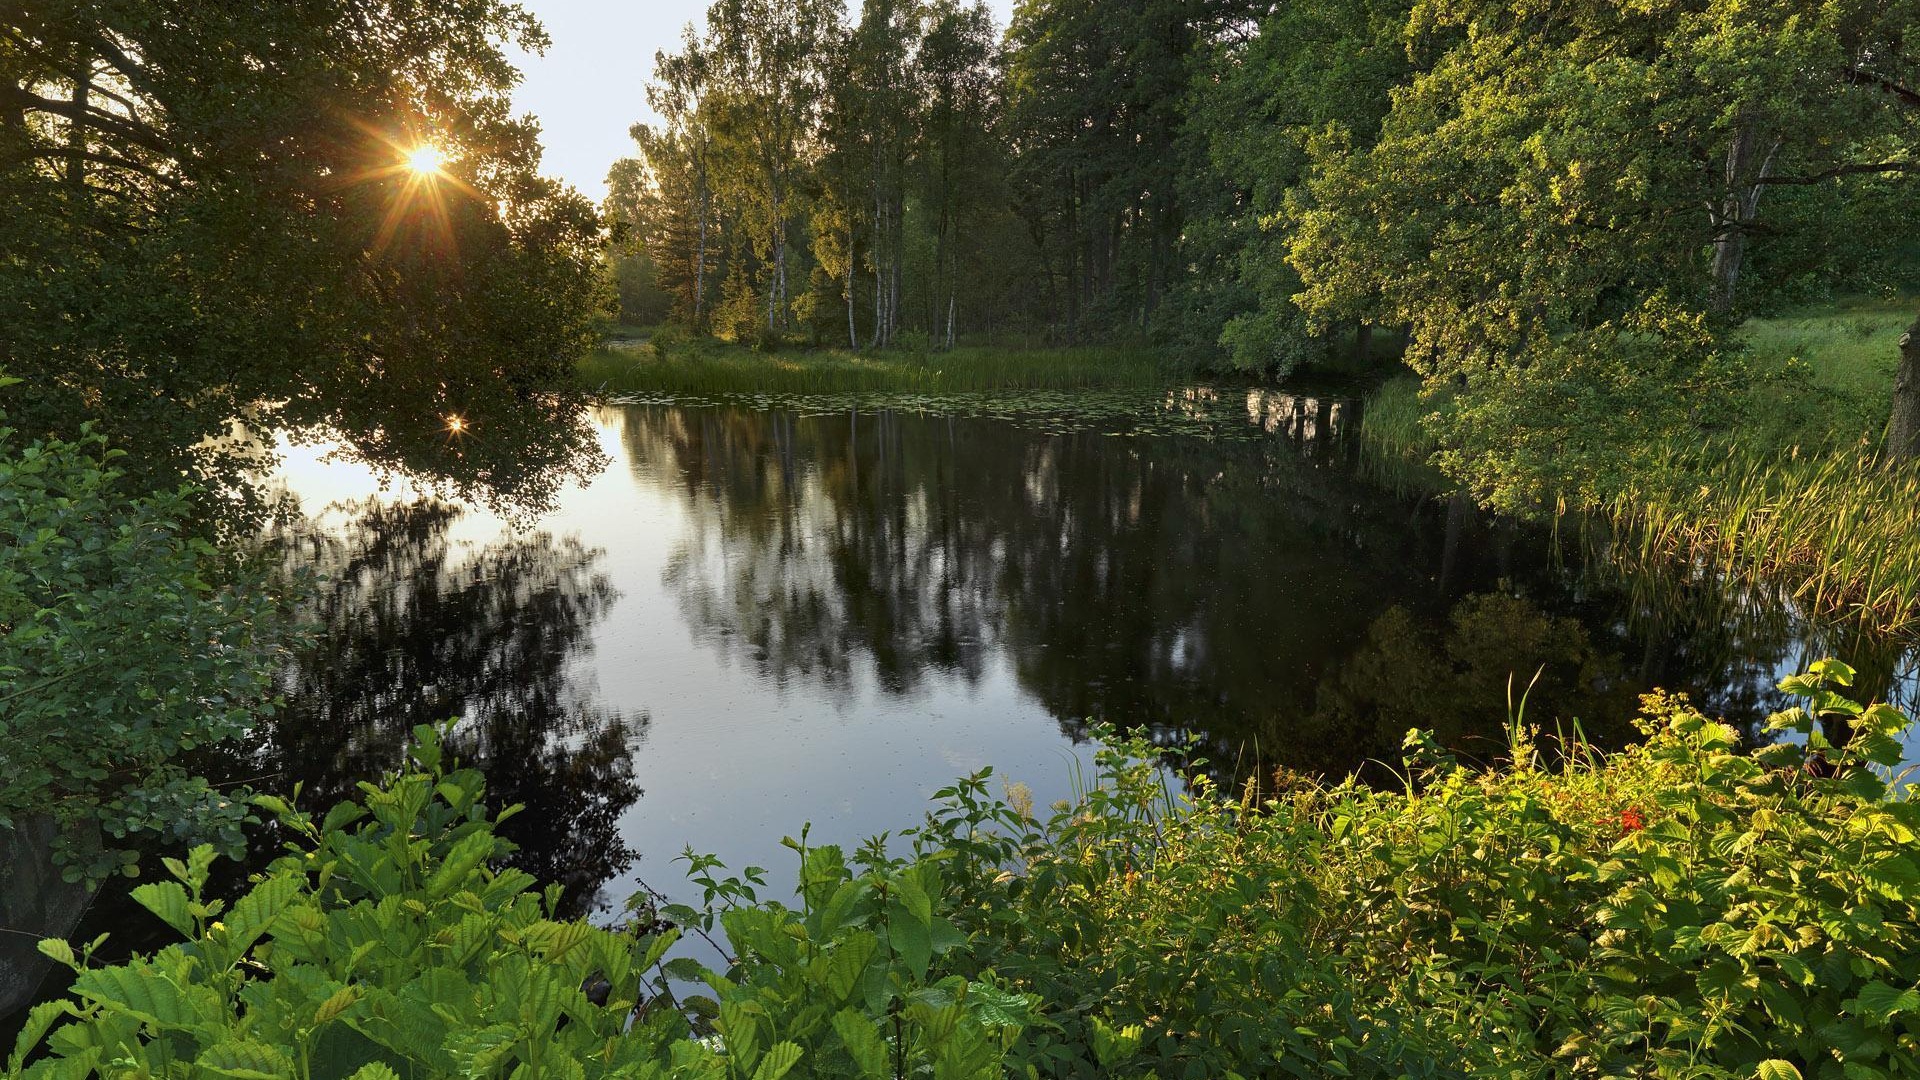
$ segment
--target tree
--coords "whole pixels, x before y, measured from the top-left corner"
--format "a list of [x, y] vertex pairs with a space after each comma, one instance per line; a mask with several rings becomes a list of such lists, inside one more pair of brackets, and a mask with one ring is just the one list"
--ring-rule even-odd
[[[1558, 493], [1593, 498], [1622, 482], [1635, 455], [1671, 437], [1696, 437], [1702, 423], [1732, 425], [1740, 418], [1711, 405], [1743, 377], [1732, 335], [1746, 309], [1741, 297], [1761, 297], [1795, 272], [1790, 256], [1796, 229], [1832, 228], [1834, 208], [1887, 204], [1881, 193], [1919, 168], [1912, 151], [1920, 111], [1907, 108], [1913, 4], [1755, 5], [1713, 1], [1687, 6], [1415, 4], [1406, 33], [1415, 66], [1371, 146], [1333, 128], [1311, 144], [1310, 202], [1289, 242], [1304, 307], [1319, 320], [1365, 316], [1411, 328], [1409, 360], [1431, 383], [1458, 391], [1441, 461], [1491, 502], [1526, 506]], [[1912, 237], [1916, 219], [1908, 207], [1880, 228]], [[1862, 235], [1859, 253], [1868, 260], [1892, 249]]]
[[1179, 177], [1198, 164], [1181, 152], [1191, 147], [1177, 138], [1194, 55], [1212, 16], [1204, 0], [1133, 0], [1122, 5], [1088, 0], [1027, 0], [1017, 7], [1007, 35], [1007, 105], [1018, 206], [1046, 260], [1052, 311], [1061, 316], [1068, 334], [1145, 327], [1174, 272], [1173, 249], [1182, 228]]
[[625, 226], [631, 245], [645, 252], [658, 268], [661, 285], [675, 296], [676, 313], [684, 324], [704, 329], [710, 316], [711, 270], [718, 251], [715, 199], [711, 174], [713, 139], [701, 104], [706, 85], [705, 63], [699, 38], [690, 26], [684, 33], [682, 53], [656, 53], [654, 81], [647, 88], [648, 103], [661, 118], [659, 126], [637, 124], [630, 130], [641, 156], [616, 162], [609, 173], [608, 212], [618, 226]]
[[[1363, 146], [1372, 143], [1391, 104], [1390, 91], [1404, 80], [1411, 65], [1402, 36], [1408, 15], [1405, 0], [1316, 0], [1285, 5], [1258, 18], [1229, 23], [1213, 39], [1195, 77], [1186, 114], [1187, 136], [1201, 144], [1205, 167], [1188, 171], [1181, 193], [1187, 208], [1181, 258], [1201, 269], [1173, 283], [1174, 301], [1163, 313], [1163, 331], [1175, 347], [1208, 360], [1219, 350], [1231, 368], [1284, 375], [1298, 365], [1325, 357], [1326, 336], [1316, 334], [1294, 301], [1301, 280], [1287, 260], [1292, 211], [1304, 192], [1310, 139], [1331, 127]], [[1356, 351], [1364, 352], [1373, 324], [1356, 317]]]
[[928, 327], [938, 333], [944, 320], [944, 342], [949, 349], [955, 342], [961, 282], [979, 277], [962, 273], [963, 258], [982, 250], [985, 237], [973, 225], [989, 219], [1003, 166], [996, 137], [1000, 96], [996, 67], [997, 55], [991, 14], [982, 2], [967, 7], [953, 0], [938, 0], [928, 10], [926, 32], [917, 56], [918, 82], [925, 92], [925, 108], [922, 123], [922, 199], [934, 232], [934, 280], [928, 292]]
[[36, 387], [14, 416], [26, 431], [71, 435], [87, 422], [137, 453], [126, 465], [166, 486], [193, 475], [244, 505], [262, 443], [229, 436], [234, 429], [326, 428], [375, 465], [422, 470], [464, 493], [505, 492], [535, 505], [596, 458], [570, 377], [604, 299], [598, 217], [580, 196], [537, 174], [537, 127], [511, 114], [506, 92], [517, 78], [503, 51], [508, 41], [537, 50], [546, 40], [526, 11], [502, 0], [211, 5], [175, 0], [15, 0], [0, 5], [0, 193], [9, 208], [0, 236], [0, 361]]
[[[220, 559], [194, 529], [186, 491], [141, 494], [120, 467], [129, 457], [86, 428], [75, 440], [25, 440], [0, 414], [0, 831], [11, 831], [40, 816], [59, 826], [54, 853], [69, 880], [100, 878], [133, 865], [135, 839], [179, 842], [218, 839], [227, 850], [243, 849], [244, 804], [179, 768], [173, 760], [180, 752], [238, 737], [269, 700], [279, 622], [259, 569]], [[29, 397], [18, 389], [8, 393], [9, 406]]]
[[764, 298], [765, 322], [770, 334], [785, 328], [789, 314], [789, 254], [794, 226], [801, 218], [802, 181], [816, 151], [812, 138], [823, 91], [821, 61], [825, 46], [839, 27], [839, 6], [829, 0], [716, 0], [707, 15], [709, 39], [704, 46], [706, 93], [703, 103], [711, 109], [715, 185], [740, 219], [746, 242], [759, 263], [757, 284]]

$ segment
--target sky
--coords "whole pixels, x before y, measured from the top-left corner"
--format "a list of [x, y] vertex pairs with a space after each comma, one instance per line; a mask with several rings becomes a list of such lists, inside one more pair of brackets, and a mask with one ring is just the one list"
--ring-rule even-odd
[[[513, 96], [518, 110], [535, 114], [541, 120], [545, 149], [542, 172], [562, 178], [596, 201], [605, 195], [605, 176], [612, 161], [633, 153], [628, 131], [634, 122], [651, 118], [644, 98], [656, 51], [677, 48], [684, 25], [702, 22], [708, 0], [520, 0], [542, 21], [553, 43], [543, 56], [519, 55], [515, 58], [525, 78]], [[1012, 0], [991, 0], [989, 5], [1004, 26]]]

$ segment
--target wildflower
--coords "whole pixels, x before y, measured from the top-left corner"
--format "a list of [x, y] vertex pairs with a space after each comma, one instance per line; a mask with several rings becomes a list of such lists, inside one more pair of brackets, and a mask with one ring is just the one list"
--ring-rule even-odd
[[1647, 823], [1644, 815], [1637, 807], [1630, 807], [1620, 812], [1619, 823], [1623, 832], [1632, 832], [1644, 829]]
[[1034, 799], [1031, 790], [1026, 784], [1017, 781], [1006, 784], [1005, 793], [1008, 804], [1019, 817], [1029, 821], [1033, 819]]

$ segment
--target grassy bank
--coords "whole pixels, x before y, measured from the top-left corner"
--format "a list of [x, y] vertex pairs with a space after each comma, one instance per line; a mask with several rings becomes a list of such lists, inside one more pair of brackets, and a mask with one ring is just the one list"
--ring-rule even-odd
[[[1874, 450], [1889, 412], [1899, 336], [1913, 320], [1913, 303], [1879, 302], [1832, 306], [1750, 321], [1743, 331], [1754, 375], [1743, 399], [1727, 404], [1728, 413], [1742, 417], [1737, 441], [1654, 447], [1596, 510], [1640, 559], [1687, 566], [1785, 592], [1817, 616], [1857, 618], [1883, 631], [1920, 629], [1920, 465], [1889, 465]], [[1443, 404], [1422, 398], [1415, 379], [1390, 380], [1368, 398], [1362, 438], [1390, 476], [1406, 476], [1433, 448], [1418, 419]]]
[[1158, 387], [1169, 379], [1155, 349], [1111, 346], [1034, 349], [965, 346], [948, 351], [893, 349], [859, 353], [846, 350], [789, 348], [762, 350], [665, 331], [614, 339], [580, 363], [581, 377], [593, 386], [610, 391], [703, 394], [752, 393], [844, 393], [898, 391], [933, 393], [976, 392], [1016, 389], [1072, 390]]
[[[15, 1076], [45, 1034], [51, 1057], [24, 1075], [555, 1076], [720, 1080], [1270, 1077], [1665, 1077], [1713, 1080], [1915, 1075], [1920, 1069], [1920, 879], [1909, 851], [1920, 805], [1885, 782], [1906, 717], [1844, 700], [1852, 672], [1829, 662], [1781, 684], [1809, 704], [1774, 721], [1791, 739], [1748, 752], [1731, 730], [1670, 697], [1646, 702], [1643, 746], [1610, 757], [1513, 726], [1507, 764], [1492, 770], [1459, 765], [1425, 737], [1409, 737], [1404, 788], [1384, 791], [1282, 775], [1230, 794], [1193, 772], [1184, 795], [1168, 775], [1193, 766], [1113, 735], [1075, 797], [1040, 817], [1017, 784], [996, 799], [986, 772], [942, 790], [912, 840], [847, 852], [794, 839], [797, 889], [775, 888], [757, 868], [736, 879], [708, 856], [686, 857], [700, 909], [640, 897], [623, 932], [558, 919], [524, 872], [491, 868], [502, 851], [475, 771], [449, 771], [428, 728], [408, 773], [319, 818], [263, 798], [293, 843], [231, 906], [205, 894], [211, 850], [167, 866], [176, 879], [134, 893], [186, 943], [109, 968], [58, 941], [42, 949], [75, 969], [75, 999], [36, 1007], [8, 1071]], [[674, 948], [681, 934], [699, 935], [727, 961], [711, 970]], [[1824, 744], [1822, 723], [1852, 728], [1841, 748]]]

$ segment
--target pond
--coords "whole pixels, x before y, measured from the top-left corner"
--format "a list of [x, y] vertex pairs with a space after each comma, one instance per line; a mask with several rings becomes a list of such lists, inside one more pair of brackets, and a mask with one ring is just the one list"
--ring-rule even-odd
[[[810, 822], [815, 840], [846, 843], [915, 824], [934, 790], [987, 764], [1046, 804], [1069, 793], [1098, 723], [1143, 730], [1165, 744], [1194, 740], [1215, 771], [1237, 782], [1283, 768], [1329, 777], [1397, 762], [1405, 730], [1425, 726], [1470, 757], [1497, 758], [1511, 694], [1528, 689], [1527, 718], [1617, 745], [1638, 694], [1657, 685], [1686, 691], [1729, 720], [1752, 725], [1776, 705], [1771, 684], [1822, 651], [1784, 607], [1685, 579], [1651, 585], [1593, 563], [1570, 537], [1481, 517], [1468, 502], [1397, 489], [1366, 461], [1357, 402], [1258, 391], [1193, 391], [1075, 425], [1057, 413], [951, 408], [933, 412], [826, 402], [624, 404], [594, 412], [608, 467], [530, 524], [402, 491], [382, 493], [371, 475], [311, 448], [290, 450], [284, 480], [312, 517], [291, 535], [289, 562], [313, 573], [317, 638], [286, 675], [287, 709], [228, 768], [265, 786], [303, 782], [310, 802], [325, 803], [396, 763], [411, 725], [460, 715], [457, 744], [488, 771], [496, 800], [528, 805], [510, 825], [524, 867], [566, 885], [575, 911], [616, 906], [642, 882], [684, 897], [675, 856], [689, 848], [787, 876], [793, 856], [778, 841]], [[1905, 686], [1900, 647], [1852, 642], [1868, 681]]]
[[[324, 807], [399, 764], [412, 726], [462, 717], [452, 737], [461, 757], [487, 771], [493, 802], [527, 807], [505, 825], [523, 868], [566, 887], [567, 910], [610, 919], [643, 884], [678, 900], [696, 900], [674, 858], [688, 848], [789, 881], [794, 857], [779, 841], [810, 824], [814, 841], [846, 844], [915, 825], [935, 790], [988, 764], [1044, 807], [1070, 793], [1089, 765], [1099, 724], [1194, 748], [1224, 782], [1270, 784], [1277, 771], [1389, 780], [1407, 729], [1422, 726], [1470, 759], [1500, 758], [1510, 703], [1524, 694], [1527, 720], [1613, 746], [1628, 740], [1636, 695], [1657, 686], [1682, 691], [1749, 731], [1781, 704], [1773, 682], [1826, 654], [1860, 667], [1863, 693], [1912, 705], [1916, 682], [1908, 643], [1800, 621], [1787, 599], [1731, 589], [1688, 571], [1628, 572], [1576, 528], [1525, 527], [1479, 514], [1466, 499], [1436, 497], [1418, 472], [1369, 451], [1359, 401], [1264, 390], [1195, 389], [1156, 395], [632, 401], [591, 412], [607, 465], [537, 516], [507, 516], [393, 485], [317, 446], [286, 445], [281, 480], [304, 514], [279, 532], [288, 572], [305, 576], [312, 636], [283, 673], [281, 714], [197, 769]], [[110, 930], [119, 949], [163, 945], [153, 921], [111, 890], [89, 912], [82, 937]]]

